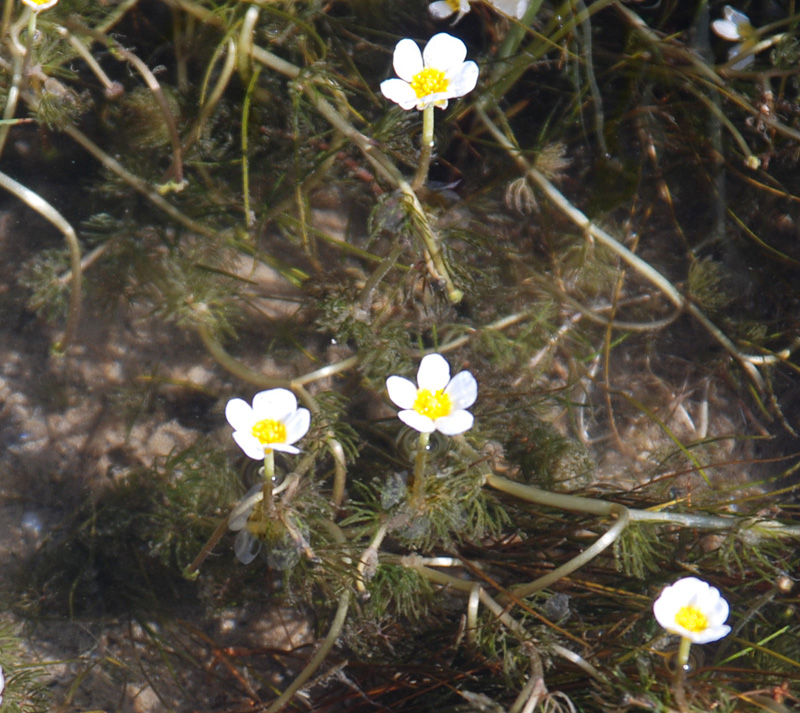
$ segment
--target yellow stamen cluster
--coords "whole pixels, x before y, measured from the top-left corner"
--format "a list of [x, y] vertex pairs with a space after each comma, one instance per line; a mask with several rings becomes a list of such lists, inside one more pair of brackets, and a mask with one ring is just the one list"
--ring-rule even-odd
[[286, 437], [286, 427], [282, 422], [270, 419], [265, 419], [257, 422], [253, 427], [252, 432], [253, 436], [259, 440], [263, 445], [268, 445], [276, 443], [285, 443]]
[[683, 606], [677, 613], [675, 617], [675, 622], [688, 631], [696, 633], [703, 631], [708, 627], [708, 618], [697, 608], [693, 606]]
[[434, 420], [441, 417], [449, 415], [452, 409], [452, 402], [450, 396], [441, 390], [435, 392], [425, 389], [420, 389], [417, 394], [415, 401], [412, 409], [421, 415], [426, 416]]
[[445, 77], [445, 72], [434, 68], [425, 68], [416, 74], [410, 83], [418, 98], [422, 98], [432, 94], [446, 92], [450, 81]]

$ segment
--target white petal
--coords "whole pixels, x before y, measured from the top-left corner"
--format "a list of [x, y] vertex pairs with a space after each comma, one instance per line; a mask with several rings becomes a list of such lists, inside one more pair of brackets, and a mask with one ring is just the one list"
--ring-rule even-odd
[[386, 386], [389, 397], [393, 403], [402, 409], [411, 409], [417, 397], [417, 387], [409, 380], [403, 377], [397, 376], [390, 376], [386, 381]]
[[412, 88], [410, 84], [402, 79], [392, 78], [382, 82], [380, 86], [382, 94], [388, 99], [398, 104], [405, 110], [413, 109], [417, 104], [418, 99], [416, 93]]
[[741, 39], [737, 27], [732, 22], [725, 20], [718, 19], [711, 22], [712, 29], [718, 36], [726, 40], [735, 41]]
[[427, 106], [432, 105], [441, 109], [446, 109], [448, 105], [448, 99], [450, 96], [449, 90], [448, 92], [442, 92], [430, 94], [422, 98], [417, 100], [416, 108], [421, 111], [425, 109]]
[[429, 11], [432, 16], [438, 19], [444, 19], [454, 14], [454, 11], [446, 0], [438, 0], [429, 5]]
[[245, 525], [256, 504], [263, 499], [263, 484], [260, 483], [253, 486], [237, 503], [231, 511], [228, 521], [228, 528], [233, 531], [241, 530]]
[[284, 423], [286, 430], [286, 435], [285, 444], [292, 444], [307, 434], [310, 424], [310, 412], [304, 408], [300, 408], [287, 419]]
[[[745, 55], [738, 61], [731, 65], [731, 69], [736, 70], [743, 70], [745, 69], [754, 63], [755, 59], [754, 54], [750, 53]], [[743, 50], [747, 44], [749, 48], [753, 48], [751, 43], [740, 43], [735, 45], [729, 50], [728, 55], [729, 60], [730, 60], [738, 56]]]
[[280, 421], [284, 420], [297, 409], [297, 400], [294, 394], [287, 389], [279, 388], [269, 390], [260, 392], [256, 394], [253, 400], [253, 411], [257, 421], [265, 419], [269, 419]]
[[248, 457], [257, 460], [263, 460], [265, 456], [265, 450], [263, 444], [249, 432], [243, 431], [235, 431], [232, 436], [236, 442], [242, 449]]
[[459, 71], [450, 80], [448, 88], [448, 96], [453, 98], [464, 96], [475, 88], [479, 75], [479, 69], [477, 64], [471, 60], [462, 65]]
[[447, 73], [454, 71], [463, 63], [467, 52], [466, 45], [459, 39], [447, 33], [440, 33], [433, 36], [427, 44], [423, 52], [424, 66], [438, 69]]
[[460, 434], [472, 428], [474, 418], [472, 414], [465, 410], [458, 410], [446, 416], [436, 419], [435, 424], [436, 430], [446, 435], [452, 436]]
[[422, 415], [413, 410], [403, 410], [398, 413], [398, 417], [407, 425], [415, 430], [424, 433], [430, 433], [436, 430], [434, 422], [431, 418]]
[[409, 82], [413, 81], [413, 77], [423, 69], [423, 58], [418, 46], [413, 40], [407, 38], [402, 40], [396, 45], [393, 57], [393, 66], [398, 77]]
[[246, 565], [250, 563], [255, 559], [259, 552], [262, 544], [260, 540], [256, 538], [246, 530], [241, 530], [236, 537], [234, 544], [234, 551], [236, 556], [239, 561]]
[[517, 19], [522, 19], [526, 12], [528, 8], [529, 4], [529, 0], [520, 0], [517, 5], [515, 15]]
[[425, 389], [435, 392], [444, 389], [450, 380], [450, 367], [447, 361], [442, 355], [433, 353], [428, 355], [423, 358], [418, 369], [417, 378], [417, 384], [420, 389]]
[[453, 410], [467, 409], [475, 403], [478, 389], [477, 382], [471, 372], [467, 371], [461, 371], [450, 382], [445, 389], [445, 393], [451, 398]]
[[750, 21], [748, 16], [729, 5], [726, 5], [723, 9], [723, 15], [725, 19], [738, 26], [744, 26], [742, 25], [750, 26]]
[[295, 446], [283, 443], [273, 443], [268, 445], [271, 450], [293, 454], [298, 454], [302, 451]]
[[229, 424], [237, 431], [250, 431], [255, 422], [252, 407], [242, 399], [236, 398], [228, 401], [225, 411], [226, 418]]

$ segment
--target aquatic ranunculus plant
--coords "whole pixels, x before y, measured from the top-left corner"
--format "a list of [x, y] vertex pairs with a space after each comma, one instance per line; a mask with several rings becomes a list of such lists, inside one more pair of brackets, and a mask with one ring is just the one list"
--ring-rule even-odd
[[467, 409], [473, 405], [477, 398], [477, 383], [470, 371], [461, 371], [450, 379], [450, 366], [444, 357], [439, 354], [430, 354], [423, 358], [418, 369], [416, 385], [408, 379], [398, 376], [390, 376], [385, 383], [391, 400], [402, 409], [397, 416], [407, 425], [421, 433], [429, 433], [436, 431], [450, 436], [460, 434], [470, 429], [473, 424], [473, 416]]
[[227, 421], [234, 429], [233, 438], [249, 458], [264, 460], [267, 455], [273, 451], [280, 451], [295, 454], [301, 452], [293, 444], [307, 434], [310, 424], [310, 412], [304, 408], [298, 408], [297, 399], [289, 389], [278, 388], [260, 392], [254, 396], [252, 407], [240, 398], [231, 399], [226, 406], [225, 413]]
[[466, 45], [459, 39], [446, 33], [439, 33], [432, 37], [422, 52], [412, 39], [403, 39], [394, 47], [393, 64], [397, 77], [383, 81], [380, 86], [383, 94], [386, 98], [397, 103], [406, 111], [415, 108], [422, 110], [432, 105], [443, 109], [447, 107], [449, 99], [463, 96], [475, 88], [480, 70], [474, 61], [465, 61], [467, 50]]

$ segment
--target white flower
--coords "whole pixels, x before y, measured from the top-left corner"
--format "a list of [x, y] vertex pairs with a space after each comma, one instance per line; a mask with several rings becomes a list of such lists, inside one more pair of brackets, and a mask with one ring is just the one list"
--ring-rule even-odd
[[[458, 12], [457, 19], [452, 23], [455, 24], [466, 14], [470, 11], [470, 4], [471, 0], [437, 0], [429, 5], [429, 12], [437, 19], [445, 19]], [[521, 19], [525, 13], [529, 4], [529, 0], [489, 0], [490, 4], [502, 14], [509, 16], [513, 16], [517, 19]]]
[[274, 450], [295, 454], [300, 453], [299, 449], [292, 445], [307, 433], [310, 423], [310, 412], [304, 408], [297, 408], [297, 400], [293, 393], [286, 389], [279, 388], [261, 392], [255, 395], [252, 407], [240, 398], [233, 399], [228, 402], [225, 411], [227, 421], [234, 429], [233, 438], [250, 458], [263, 460], [266, 454]]
[[529, 0], [490, 0], [490, 3], [500, 12], [505, 15], [514, 17], [517, 19], [522, 19], [529, 5]]
[[3, 700], [3, 694], [5, 686], [5, 681], [3, 671], [1, 666], [0, 669], [0, 705], [2, 704]]
[[432, 104], [442, 109], [446, 108], [449, 99], [463, 96], [476, 87], [479, 69], [474, 61], [465, 61], [467, 48], [461, 40], [446, 33], [439, 33], [432, 37], [422, 53], [412, 39], [402, 39], [396, 46], [393, 58], [393, 65], [398, 77], [381, 82], [381, 91], [386, 98], [397, 103], [406, 111], [416, 107], [420, 111]]
[[[730, 59], [739, 55], [746, 46], [752, 46], [756, 33], [747, 15], [726, 4], [723, 9], [724, 19], [717, 19], [712, 22], [712, 29], [719, 36], [726, 40], [738, 42], [728, 53]], [[748, 55], [731, 67], [734, 69], [742, 69], [750, 65], [754, 60], [753, 55]]]
[[423, 433], [438, 431], [446, 435], [457, 435], [470, 429], [473, 424], [473, 415], [466, 410], [473, 405], [477, 397], [477, 383], [470, 371], [462, 371], [451, 379], [449, 363], [439, 354], [429, 354], [422, 359], [417, 374], [417, 385], [405, 378], [398, 376], [391, 376], [385, 381], [390, 399], [402, 409], [397, 416], [411, 428]]
[[429, 12], [437, 19], [446, 19], [457, 12], [458, 16], [454, 22], [458, 22], [464, 15], [470, 11], [470, 4], [469, 0], [437, 0], [429, 5]]
[[58, 3], [58, 0], [22, 0], [23, 4], [31, 8], [37, 14], [54, 6]]
[[656, 620], [670, 633], [679, 635], [695, 643], [708, 643], [722, 638], [730, 632], [731, 627], [724, 624], [729, 614], [729, 605], [716, 588], [695, 577], [686, 577], [665, 588], [654, 604], [653, 609]]

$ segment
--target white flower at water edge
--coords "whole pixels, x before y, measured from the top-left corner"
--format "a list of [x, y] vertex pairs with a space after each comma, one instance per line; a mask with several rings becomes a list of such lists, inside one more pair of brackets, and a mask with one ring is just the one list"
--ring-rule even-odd
[[678, 635], [695, 643], [708, 643], [722, 638], [730, 632], [731, 627], [725, 624], [729, 614], [729, 605], [716, 588], [695, 577], [686, 577], [665, 588], [654, 604], [653, 609], [655, 617], [659, 624], [670, 633]]
[[449, 99], [463, 96], [476, 87], [480, 69], [474, 61], [465, 61], [467, 50], [466, 45], [459, 39], [446, 33], [439, 33], [432, 37], [422, 52], [412, 39], [403, 39], [394, 47], [393, 66], [398, 77], [381, 82], [381, 91], [386, 98], [397, 103], [406, 111], [415, 108], [422, 110], [431, 105], [445, 109]]
[[243, 400], [236, 398], [229, 401], [226, 406], [225, 413], [227, 421], [234, 429], [233, 438], [250, 458], [262, 461], [270, 451], [279, 451], [296, 454], [301, 451], [293, 445], [307, 433], [310, 425], [310, 412], [304, 408], [298, 408], [296, 396], [288, 389], [278, 388], [260, 392], [254, 396], [252, 407]]
[[[720, 37], [727, 40], [737, 42], [735, 46], [729, 50], [728, 57], [732, 59], [740, 54], [745, 46], [753, 43], [757, 37], [755, 30], [750, 21], [748, 16], [729, 5], [723, 7], [723, 18], [712, 21], [712, 30]], [[731, 67], [734, 69], [744, 69], [755, 61], [753, 55], [748, 55]]]
[[450, 379], [450, 366], [444, 357], [439, 354], [430, 354], [423, 358], [418, 369], [416, 385], [408, 379], [398, 376], [390, 376], [385, 383], [391, 400], [402, 409], [397, 415], [405, 424], [422, 433], [438, 431], [446, 435], [457, 435], [471, 429], [474, 420], [473, 416], [467, 409], [473, 405], [477, 397], [477, 383], [473, 375], [468, 371], [462, 371]]

